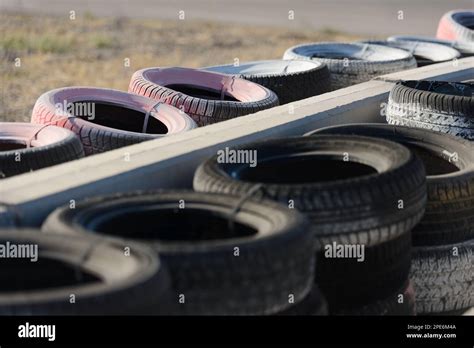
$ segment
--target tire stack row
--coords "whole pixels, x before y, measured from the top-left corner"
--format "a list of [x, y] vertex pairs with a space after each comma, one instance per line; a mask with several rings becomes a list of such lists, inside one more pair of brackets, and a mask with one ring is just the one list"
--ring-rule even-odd
[[[323, 315], [327, 313], [325, 300], [313, 284], [315, 260], [312, 236], [307, 233], [308, 221], [303, 215], [267, 200], [245, 199], [239, 196], [181, 191], [162, 191], [154, 193], [139, 192], [91, 199], [78, 203], [73, 210], [69, 206], [59, 208], [50, 215], [40, 231], [0, 231], [0, 243], [39, 245], [39, 254], [34, 263], [26, 259], [9, 259], [0, 263], [3, 285], [8, 291], [0, 293], [0, 314], [113, 315], [117, 314], [166, 315], [261, 315], [302, 313]], [[290, 306], [305, 300], [305, 307], [298, 310]]]
[[[425, 65], [453, 60], [474, 54], [474, 43], [472, 37], [473, 11], [460, 10], [447, 13], [440, 21], [437, 39], [414, 37], [392, 37], [385, 41], [368, 41], [356, 43], [319, 43], [298, 45], [290, 48], [284, 53], [283, 60], [274, 60], [247, 62], [241, 64], [206, 67], [199, 69], [175, 68], [150, 68], [139, 70], [132, 76], [128, 93], [110, 89], [86, 87], [69, 87], [48, 91], [38, 98], [31, 115], [31, 122], [39, 125], [35, 128], [21, 123], [0, 125], [1, 178], [10, 176], [137, 143], [185, 132], [197, 127], [219, 122], [356, 84], [367, 81], [381, 75]], [[471, 140], [469, 120], [455, 120], [453, 124], [440, 111], [439, 105], [430, 111], [431, 122], [425, 122], [425, 115], [409, 120], [403, 120], [403, 115], [391, 117], [393, 123], [406, 124], [458, 134]], [[415, 98], [403, 89], [420, 87], [407, 84], [392, 93], [393, 108], [404, 108], [396, 105], [406, 103], [416, 104], [425, 102]], [[465, 91], [453, 85], [459, 92], [454, 101], [439, 101], [439, 103], [450, 103], [464, 114], [471, 112], [469, 103], [461, 101]], [[425, 91], [437, 93], [439, 86], [422, 87]], [[76, 135], [83, 147], [83, 151], [71, 136], [72, 132]], [[90, 107], [94, 108], [93, 115], [80, 113]], [[70, 130], [71, 135], [54, 128], [59, 127]], [[37, 138], [48, 138], [47, 147]], [[18, 156], [26, 159], [18, 165]]]
[[[10, 284], [13, 292], [31, 281], [33, 292], [19, 298], [8, 294], [0, 296], [0, 313], [71, 314], [272, 315], [401, 315], [451, 313], [464, 310], [474, 304], [473, 253], [474, 189], [473, 146], [469, 142], [436, 132], [399, 126], [364, 124], [324, 128], [298, 138], [278, 139], [249, 144], [234, 151], [257, 151], [258, 165], [219, 160], [219, 154], [203, 162], [194, 174], [194, 192], [176, 191], [140, 192], [93, 198], [80, 202], [72, 209], [68, 206], [58, 208], [46, 219], [41, 232], [11, 232], [1, 236], [4, 241], [28, 240], [40, 246], [39, 260], [45, 267], [32, 276], [30, 264], [16, 260], [2, 266], [26, 276]], [[121, 298], [132, 293], [138, 299], [120, 307]], [[38, 295], [47, 284], [49, 297], [38, 302]], [[131, 272], [114, 271], [115, 265], [121, 264]], [[75, 294], [76, 307], [70, 301], [70, 293]], [[457, 153], [456, 163], [448, 154]]]
[[422, 159], [427, 172], [427, 200], [426, 211], [421, 221], [412, 230], [412, 241], [413, 249], [410, 276], [416, 295], [416, 309], [418, 314], [430, 314], [462, 312], [474, 305], [474, 147], [472, 143], [452, 136], [425, 130], [400, 126], [366, 124], [328, 127], [317, 131], [314, 134], [345, 134], [378, 137], [403, 144]]

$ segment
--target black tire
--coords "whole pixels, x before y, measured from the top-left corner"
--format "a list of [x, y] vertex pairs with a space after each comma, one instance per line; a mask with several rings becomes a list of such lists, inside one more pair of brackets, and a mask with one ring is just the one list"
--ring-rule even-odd
[[389, 124], [404, 125], [417, 128], [422, 128], [450, 134], [462, 137], [469, 140], [474, 140], [474, 120], [471, 115], [474, 115], [474, 85], [471, 84], [435, 81], [403, 81], [396, 84], [390, 92], [387, 113], [387, 120]]
[[284, 316], [324, 316], [328, 315], [328, 308], [324, 296], [315, 284], [308, 295], [304, 299], [285, 310], [281, 312], [277, 313], [277, 315]]
[[327, 65], [331, 75], [331, 86], [332, 90], [338, 89], [368, 81], [378, 76], [408, 69], [416, 68], [416, 59], [409, 53], [400, 49], [375, 45], [356, 43], [346, 43], [322, 42], [321, 43], [303, 44], [289, 48], [284, 54], [283, 59], [306, 59], [318, 61]]
[[[423, 214], [426, 200], [425, 172], [421, 160], [412, 156], [409, 150], [401, 145], [383, 140], [365, 137], [320, 135], [312, 137], [284, 138], [249, 144], [238, 150], [257, 150], [260, 163], [271, 163], [264, 166], [258, 164], [253, 168], [243, 163], [218, 163], [216, 155], [200, 165], [195, 173], [193, 186], [195, 190], [205, 192], [218, 192], [234, 194], [246, 194], [258, 184], [262, 185], [261, 195], [278, 201], [288, 206], [290, 200], [294, 201], [294, 207], [309, 216], [316, 234], [318, 248], [334, 241], [342, 244], [349, 243], [363, 244], [367, 246], [375, 245], [394, 238], [409, 231], [420, 219]], [[306, 177], [308, 170], [313, 168], [309, 160], [322, 161], [313, 164], [322, 163], [329, 166], [326, 172], [321, 172], [322, 181], [313, 180], [315, 173], [311, 173], [311, 180]], [[347, 167], [362, 174], [354, 177], [343, 168]], [[345, 167], [343, 158], [345, 152], [351, 159]], [[341, 179], [328, 180], [331, 175], [339, 175]], [[399, 200], [403, 200], [404, 209], [398, 209]], [[305, 155], [309, 157], [295, 157], [296, 155]], [[361, 168], [356, 162], [365, 164]], [[376, 167], [379, 173], [373, 174]], [[335, 168], [334, 173], [329, 171]]]
[[340, 126], [333, 126], [315, 130], [306, 135], [333, 134], [347, 134], [378, 137], [397, 142], [406, 146], [422, 159], [427, 173], [427, 185], [428, 199], [425, 214], [420, 223], [413, 229], [413, 245], [436, 245], [449, 244], [467, 240], [474, 239], [474, 147], [470, 142], [448, 135], [430, 131], [399, 126], [372, 124], [349, 124]]
[[129, 92], [148, 97], [161, 102], [175, 106], [190, 115], [199, 126], [203, 126], [214, 123], [253, 113], [279, 105], [278, 98], [274, 92], [250, 81], [222, 74], [194, 69], [184, 68], [148, 68], [134, 72], [129, 85]]
[[434, 43], [454, 48], [461, 53], [462, 57], [468, 57], [474, 55], [474, 42], [468, 42], [448, 40], [444, 40], [430, 37], [418, 36], [392, 36], [387, 39], [389, 41], [402, 41], [423, 42]]
[[280, 105], [311, 97], [317, 95], [330, 91], [330, 74], [326, 65], [318, 62], [314, 62], [306, 60], [267, 60], [241, 63], [237, 66], [231, 64], [227, 65], [215, 66], [203, 68], [204, 70], [234, 75], [266, 87], [276, 93], [278, 97]]
[[[2, 230], [0, 234], [0, 240], [3, 245], [9, 242], [9, 249], [13, 245], [38, 245], [37, 261], [33, 262], [26, 258], [0, 258], [0, 282], [2, 289], [0, 296], [0, 315], [126, 315], [161, 314], [166, 313], [167, 297], [169, 282], [167, 273], [152, 250], [143, 246], [128, 243], [124, 244], [115, 240], [85, 236], [61, 236], [48, 234], [33, 230]], [[125, 247], [130, 247], [130, 255], [125, 254]], [[75, 295], [75, 303], [71, 303], [71, 294]]]
[[[462, 310], [469, 308], [474, 306], [474, 239], [466, 242], [442, 246], [420, 247], [414, 248], [412, 265], [410, 277], [414, 285], [416, 296], [416, 309], [418, 314], [432, 314]], [[454, 255], [454, 250], [457, 250], [457, 255]]]
[[51, 166], [84, 157], [84, 151], [80, 141], [73, 132], [58, 127], [50, 126], [36, 125], [28, 123], [0, 123], [0, 179], [3, 178]]
[[[96, 231], [122, 238], [132, 238], [137, 241], [150, 243], [157, 252], [170, 271], [175, 305], [172, 314], [221, 315], [273, 314], [289, 307], [288, 297], [293, 294], [295, 302], [302, 300], [312, 288], [314, 268], [314, 248], [311, 235], [307, 233], [307, 220], [301, 215], [271, 201], [244, 200], [236, 196], [177, 191], [178, 192], [137, 193], [97, 198], [77, 204], [75, 209], [59, 208], [47, 218], [42, 230], [50, 232], [76, 234], [90, 233]], [[181, 199], [185, 204], [186, 209], [178, 209]], [[182, 293], [184, 297], [184, 305], [178, 302]], [[231, 213], [240, 206], [233, 220]], [[234, 231], [230, 227], [230, 222], [234, 221]], [[240, 252], [235, 257], [235, 247]]]
[[[194, 177], [194, 188], [198, 191], [223, 192], [237, 194], [246, 194], [260, 185], [259, 195], [276, 200], [287, 205], [293, 200], [294, 207], [307, 215], [312, 223], [310, 231], [315, 237], [317, 253], [316, 281], [328, 301], [329, 309], [367, 303], [374, 295], [373, 286], [380, 287], [379, 295], [383, 296], [399, 289], [408, 276], [410, 259], [410, 238], [408, 233], [421, 218], [426, 200], [425, 173], [421, 161], [412, 155], [408, 149], [398, 144], [379, 139], [353, 136], [336, 136], [323, 135], [310, 137], [277, 139], [248, 145], [238, 150], [256, 150], [262, 164], [247, 168], [245, 164], [219, 163], [216, 155], [199, 166]], [[368, 249], [369, 262], [358, 262], [352, 258], [327, 258], [326, 251], [333, 243], [357, 245]], [[360, 166], [341, 167], [343, 152], [349, 152], [352, 163], [363, 163], [377, 169], [377, 174], [362, 172], [361, 176], [335, 177], [351, 170], [360, 171]], [[309, 162], [308, 156], [305, 163], [305, 154], [318, 159], [334, 158], [339, 166], [331, 166], [331, 162]], [[315, 173], [310, 171], [322, 163], [318, 170], [329, 168], [326, 174], [322, 173], [321, 181], [314, 180]], [[398, 209], [397, 203], [402, 198], [405, 209]], [[270, 162], [276, 159], [282, 162]], [[366, 279], [367, 283], [359, 280]]]
[[[339, 315], [362, 316], [412, 316], [416, 315], [415, 300], [415, 295], [413, 287], [411, 283], [406, 281], [404, 285], [400, 290], [381, 300], [374, 301], [361, 307], [346, 309], [332, 313], [330, 314]], [[403, 302], [399, 302], [402, 298]]]
[[450, 47], [443, 45], [425, 42], [401, 41], [392, 41], [372, 40], [367, 41], [359, 41], [362, 43], [366, 43], [385, 46], [402, 49], [411, 53], [415, 57], [418, 67], [420, 67], [438, 63], [445, 62], [460, 58], [460, 52]]

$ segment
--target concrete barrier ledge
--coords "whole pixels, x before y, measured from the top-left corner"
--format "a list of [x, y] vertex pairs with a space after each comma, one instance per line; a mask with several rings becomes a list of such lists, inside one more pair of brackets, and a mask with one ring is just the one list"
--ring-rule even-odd
[[167, 138], [159, 139], [119, 149], [98, 155], [2, 180], [0, 182], [0, 224], [8, 223], [23, 226], [38, 226], [49, 212], [58, 206], [93, 195], [134, 190], [148, 190], [160, 188], [190, 188], [194, 170], [201, 161], [221, 148], [277, 136], [297, 135], [316, 128], [330, 125], [357, 122], [385, 122], [380, 113], [382, 103], [386, 102], [389, 92], [395, 81], [413, 79], [434, 79], [448, 81], [466, 80], [474, 77], [474, 56], [453, 62], [443, 63], [383, 76], [371, 81], [292, 103], [194, 130], [190, 132]]

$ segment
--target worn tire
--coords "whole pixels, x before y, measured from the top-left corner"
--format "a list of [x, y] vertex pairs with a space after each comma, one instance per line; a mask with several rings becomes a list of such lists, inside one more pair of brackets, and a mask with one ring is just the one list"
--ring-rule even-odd
[[441, 19], [438, 26], [437, 33], [437, 37], [441, 39], [462, 41], [469, 42], [474, 42], [474, 10], [454, 10], [445, 14]]
[[3, 178], [51, 166], [80, 158], [84, 156], [84, 151], [81, 143], [74, 133], [62, 128], [51, 126], [34, 125], [27, 123], [0, 123], [0, 179]]
[[[407, 278], [410, 264], [410, 241], [409, 232], [422, 216], [426, 199], [425, 172], [421, 161], [410, 153], [408, 149], [398, 144], [375, 138], [335, 135], [321, 135], [308, 137], [276, 139], [247, 145], [238, 150], [256, 150], [261, 164], [252, 168], [240, 163], [223, 163], [215, 156], [202, 163], [196, 171], [193, 183], [195, 190], [239, 194], [248, 194], [259, 187], [258, 195], [276, 200], [287, 205], [292, 201], [295, 208], [306, 214], [312, 223], [309, 231], [315, 238], [317, 253], [316, 281], [328, 301], [329, 309], [365, 304], [374, 297], [373, 286], [380, 287], [379, 295], [384, 296], [397, 290]], [[325, 249], [333, 244], [359, 244], [368, 249], [369, 262], [358, 263], [355, 259], [328, 257]], [[366, 173], [356, 177], [333, 177], [352, 169], [341, 167], [345, 151], [355, 163], [363, 163], [377, 169], [377, 174]], [[333, 165], [323, 162], [321, 167], [317, 167], [318, 162], [305, 162], [305, 153], [317, 159], [337, 158]], [[314, 179], [315, 173], [305, 176], [311, 168], [328, 168], [328, 172], [320, 177], [320, 182]], [[405, 209], [398, 209], [397, 203], [402, 198]], [[264, 164], [276, 158], [282, 160], [269, 165]]]
[[472, 116], [474, 115], [474, 85], [472, 84], [436, 81], [420, 81], [411, 80], [399, 82], [395, 85], [390, 92], [387, 110], [387, 119], [388, 123], [398, 125], [404, 125], [417, 128], [422, 128], [450, 134], [470, 140], [474, 140], [474, 120]]
[[448, 40], [443, 40], [429, 37], [419, 36], [392, 36], [387, 39], [389, 41], [402, 41], [421, 42], [425, 42], [438, 44], [450, 47], [460, 52], [462, 57], [468, 57], [474, 55], [474, 43], [465, 42]]
[[369, 41], [361, 41], [361, 43], [365, 43], [385, 46], [402, 49], [410, 53], [415, 57], [418, 67], [420, 67], [438, 63], [445, 62], [460, 58], [460, 52], [453, 48], [438, 44], [424, 42], [402, 41], [393, 41], [371, 40]]
[[[129, 92], [152, 98], [174, 106], [182, 110], [191, 116], [199, 126], [203, 126], [214, 123], [257, 112], [278, 105], [278, 98], [275, 93], [264, 87], [246, 80], [222, 74], [194, 69], [184, 68], [147, 68], [135, 72], [130, 80]], [[221, 100], [224, 95], [227, 100]]]
[[[399, 126], [376, 124], [349, 124], [347, 125], [327, 127], [310, 132], [306, 135], [321, 134], [346, 134], [378, 137], [401, 143], [419, 155], [423, 161], [427, 172], [427, 185], [428, 199], [425, 213], [422, 220], [413, 228], [413, 245], [434, 245], [449, 244], [467, 240], [474, 239], [474, 147], [470, 142], [448, 135], [430, 131]], [[451, 161], [450, 154], [456, 154], [458, 161]]]
[[[59, 233], [82, 234], [96, 231], [122, 238], [130, 238], [151, 244], [169, 270], [172, 281], [172, 296], [176, 303], [171, 314], [212, 315], [230, 315], [273, 314], [289, 307], [288, 296], [293, 293], [295, 301], [300, 301], [308, 294], [312, 286], [315, 260], [311, 234], [307, 234], [307, 220], [300, 214], [270, 201], [242, 200], [242, 197], [181, 191], [171, 192], [125, 194], [98, 198], [78, 203], [74, 210], [67, 207], [57, 209], [48, 217], [43, 227], [44, 231]], [[236, 228], [232, 231], [229, 227], [232, 211], [240, 205], [235, 221]], [[180, 293], [185, 295], [185, 304], [178, 304]], [[178, 209], [181, 199], [185, 204], [186, 209]], [[167, 230], [179, 235], [167, 235]], [[239, 251], [239, 256], [234, 256], [236, 247]]]
[[[455, 311], [465, 309], [474, 306], [474, 240], [470, 240], [455, 244], [439, 246], [420, 247], [414, 248], [410, 278], [414, 285], [416, 296], [416, 309], [418, 314], [431, 314]], [[457, 248], [457, 256], [453, 256], [454, 248]]]
[[[56, 125], [71, 130], [78, 135], [83, 145], [86, 155], [99, 153], [141, 142], [187, 131], [196, 127], [194, 121], [187, 115], [168, 105], [160, 104], [151, 99], [116, 90], [99, 88], [83, 87], [68, 87], [52, 90], [45, 93], [38, 99], [33, 109], [31, 121], [35, 123]], [[78, 115], [70, 111], [69, 102], [72, 106], [79, 102], [82, 110], [94, 111], [94, 122], [88, 120], [85, 115]]]
[[327, 65], [331, 74], [331, 87], [333, 90], [368, 81], [375, 77], [403, 70], [415, 68], [417, 66], [415, 58], [409, 52], [395, 48], [376, 45], [356, 43], [332, 43], [324, 42], [299, 45], [289, 48], [284, 54], [283, 59], [306, 59], [318, 61]]
[[[280, 161], [264, 166], [261, 172], [262, 163], [252, 168], [243, 163], [218, 163], [216, 155], [202, 163], [195, 172], [193, 187], [198, 191], [237, 194], [246, 194], [257, 184], [262, 184], [262, 189], [257, 194], [288, 204], [291, 199], [294, 203], [294, 208], [308, 215], [317, 234], [317, 247], [335, 241], [342, 244], [351, 243], [374, 245], [392, 239], [410, 230], [420, 219], [423, 214], [426, 201], [425, 172], [421, 160], [413, 156], [408, 149], [398, 144], [379, 139], [353, 136], [339, 136], [320, 135], [311, 137], [285, 138], [253, 143], [243, 146], [238, 150], [256, 150], [261, 163], [275, 158]], [[342, 158], [346, 152], [350, 154], [350, 158], [379, 170], [378, 174], [364, 174], [354, 177], [344, 178], [345, 172], [340, 170], [322, 173], [321, 182], [307, 182], [304, 157], [291, 162], [295, 155], [312, 154], [306, 160], [322, 161], [330, 156], [336, 160], [329, 162], [335, 169], [344, 168]], [[341, 179], [322, 180], [337, 173], [342, 174]], [[404, 209], [397, 209], [398, 199], [404, 200]], [[355, 170], [363, 171], [368, 169], [355, 166]], [[291, 171], [284, 172], [285, 168], [292, 167]], [[353, 169], [355, 162], [349, 162]], [[306, 164], [307, 168], [311, 168], [311, 164]]]
[[[127, 315], [160, 314], [166, 313], [167, 297], [169, 282], [167, 273], [152, 250], [143, 246], [129, 243], [125, 244], [110, 239], [98, 238], [91, 236], [61, 236], [48, 234], [33, 230], [2, 230], [0, 234], [1, 243], [38, 245], [38, 258], [35, 263], [25, 258], [0, 258], [0, 281], [2, 288], [0, 295], [0, 315]], [[124, 247], [130, 247], [130, 255], [124, 255]], [[75, 294], [75, 303], [70, 303], [70, 295]], [[80, 284], [77, 277], [82, 277]]]
[[296, 60], [292, 61], [286, 60], [266, 60], [241, 63], [237, 66], [230, 64], [203, 68], [203, 70], [233, 75], [254, 82], [267, 88], [275, 92], [278, 97], [280, 105], [307, 98], [324, 93], [330, 90], [330, 74], [327, 66], [321, 63], [304, 60], [300, 61]]

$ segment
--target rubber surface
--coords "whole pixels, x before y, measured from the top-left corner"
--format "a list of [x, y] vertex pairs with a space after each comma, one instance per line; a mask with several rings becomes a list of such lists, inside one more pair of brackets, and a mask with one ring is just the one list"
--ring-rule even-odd
[[[426, 201], [425, 171], [422, 162], [401, 145], [380, 139], [352, 136], [319, 135], [314, 137], [284, 138], [248, 144], [237, 150], [256, 150], [258, 155], [258, 164], [253, 168], [244, 163], [217, 163], [217, 155], [202, 163], [196, 170], [193, 186], [196, 191], [245, 194], [260, 183], [263, 188], [256, 193], [288, 205], [293, 202], [295, 208], [308, 215], [313, 223], [319, 246], [334, 242], [373, 245], [392, 239], [407, 232], [421, 219]], [[357, 163], [363, 163], [379, 173], [351, 177], [349, 172], [347, 178], [331, 179], [334, 175], [345, 175], [344, 162], [351, 166]], [[308, 182], [304, 175], [325, 168], [329, 163], [338, 170], [327, 174], [326, 180]], [[404, 209], [398, 209], [399, 199], [404, 201]], [[342, 157], [347, 154], [351, 160], [345, 162]], [[329, 158], [335, 159], [328, 162], [318, 162], [313, 163], [309, 161], [325, 161]], [[285, 181], [281, 178], [285, 173]], [[323, 163], [321, 167], [314, 166]], [[286, 166], [288, 171], [284, 172]], [[294, 179], [293, 183], [288, 181]]]
[[[10, 250], [14, 247], [29, 250], [32, 257], [31, 248], [37, 245], [37, 259], [31, 258], [1, 258], [0, 263], [0, 277], [2, 290], [0, 294], [0, 315], [142, 315], [166, 313], [167, 293], [170, 279], [152, 249], [131, 243], [124, 244], [117, 241], [89, 236], [66, 236], [52, 235], [33, 230], [2, 230], [0, 234], [0, 242]], [[130, 254], [126, 255], [124, 251], [126, 247], [130, 247]]]
[[186, 68], [147, 68], [135, 72], [130, 80], [129, 92], [145, 96], [174, 106], [182, 110], [191, 116], [199, 126], [203, 126], [263, 110], [278, 105], [278, 98], [275, 93], [264, 87], [249, 81], [232, 76], [212, 72]]
[[[254, 168], [242, 163], [224, 163], [215, 156], [202, 163], [196, 171], [193, 185], [195, 190], [239, 194], [250, 194], [273, 199], [299, 210], [308, 216], [312, 224], [308, 231], [314, 235], [317, 251], [316, 281], [327, 299], [330, 311], [367, 303], [377, 295], [382, 298], [400, 288], [407, 278], [410, 264], [410, 237], [408, 233], [421, 218], [426, 200], [425, 173], [421, 160], [413, 156], [408, 149], [398, 144], [375, 138], [337, 135], [321, 135], [308, 137], [278, 139], [249, 144], [237, 151], [255, 150], [258, 155], [258, 163]], [[327, 251], [336, 250], [338, 244], [364, 248], [366, 259], [360, 262], [354, 257], [339, 257]], [[356, 175], [360, 167], [355, 163], [362, 163], [374, 169], [377, 173], [366, 172]], [[399, 199], [405, 203], [403, 209], [399, 209]], [[345, 161], [343, 156], [347, 156], [351, 161]], [[374, 294], [374, 287], [379, 291]]]
[[454, 40], [469, 42], [474, 43], [474, 10], [454, 10], [445, 14], [441, 19], [438, 26], [437, 33], [437, 37], [441, 39]]
[[306, 59], [318, 61], [327, 65], [331, 74], [331, 87], [333, 90], [368, 81], [377, 76], [414, 68], [417, 66], [415, 58], [406, 51], [395, 48], [376, 45], [356, 43], [333, 43], [323, 42], [317, 43], [303, 44], [289, 48], [284, 54], [283, 59]]
[[[44, 231], [66, 234], [89, 234], [94, 231], [120, 238], [129, 238], [149, 244], [156, 250], [169, 270], [172, 281], [172, 295], [175, 305], [171, 314], [210, 315], [228, 315], [273, 314], [290, 307], [289, 296], [293, 295], [296, 303], [306, 297], [312, 287], [315, 261], [312, 237], [307, 231], [307, 221], [300, 213], [270, 201], [256, 201], [235, 196], [180, 191], [149, 193], [140, 192], [99, 198], [78, 203], [75, 209], [59, 208], [48, 217], [43, 227]], [[185, 205], [180, 210], [180, 202]], [[178, 301], [184, 298], [184, 304]]]
[[389, 41], [403, 41], [422, 42], [426, 42], [439, 44], [451, 47], [455, 49], [461, 53], [462, 57], [466, 57], [474, 55], [474, 43], [470, 42], [457, 41], [449, 40], [445, 40], [428, 37], [420, 36], [392, 36], [387, 39]]
[[324, 93], [330, 90], [330, 74], [327, 66], [322, 63], [304, 60], [296, 60], [292, 61], [284, 60], [266, 60], [241, 63], [237, 66], [231, 64], [227, 65], [215, 66], [203, 68], [204, 70], [233, 75], [256, 83], [266, 87], [276, 93], [279, 99], [280, 105], [303, 99]]
[[412, 265], [410, 278], [413, 282], [416, 295], [416, 309], [418, 314], [432, 314], [462, 310], [474, 306], [474, 240], [449, 245], [429, 247], [420, 247], [414, 248]]
[[51, 166], [80, 158], [84, 156], [84, 152], [81, 143], [74, 133], [68, 130], [52, 126], [33, 125], [28, 123], [5, 123], [0, 123], [0, 179], [11, 176]]
[[366, 43], [385, 46], [402, 49], [410, 53], [415, 57], [418, 67], [449, 61], [455, 59], [460, 58], [461, 54], [453, 48], [438, 44], [425, 42], [403, 41], [383, 41], [372, 40], [368, 41], [361, 41], [361, 43]]
[[427, 185], [428, 199], [425, 213], [422, 220], [415, 227], [413, 231], [413, 245], [439, 245], [474, 239], [474, 145], [467, 141], [448, 135], [421, 129], [379, 124], [348, 124], [346, 125], [328, 127], [316, 130], [307, 134], [343, 134], [371, 136], [398, 142], [406, 146], [420, 156], [424, 163], [427, 173]]
[[33, 110], [31, 119], [33, 123], [50, 124], [69, 129], [78, 135], [83, 145], [86, 155], [99, 153], [137, 143], [187, 131], [196, 127], [195, 123], [188, 115], [168, 105], [158, 103], [151, 99], [116, 90], [90, 87], [69, 87], [52, 90], [45, 93], [37, 100]]
[[436, 81], [403, 81], [397, 83], [390, 92], [387, 110], [387, 121], [391, 124], [422, 128], [450, 134], [470, 140], [474, 140], [474, 123], [472, 115], [474, 115], [474, 85], [472, 84]]

